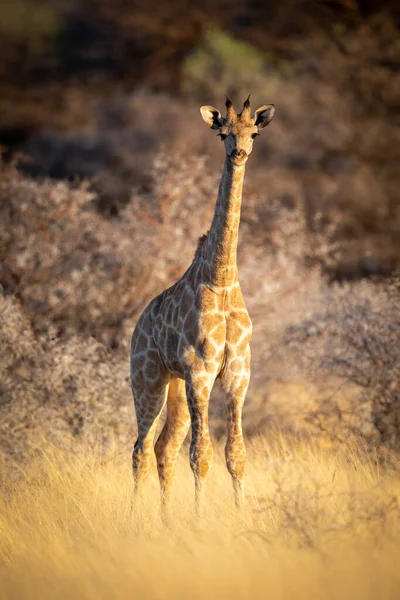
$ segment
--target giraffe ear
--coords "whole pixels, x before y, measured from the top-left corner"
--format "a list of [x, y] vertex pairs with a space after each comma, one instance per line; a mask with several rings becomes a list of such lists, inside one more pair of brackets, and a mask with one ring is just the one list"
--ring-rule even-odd
[[207, 105], [199, 107], [201, 114], [204, 121], [210, 128], [215, 130], [220, 128], [223, 124], [223, 119], [220, 112], [212, 106]]
[[275, 111], [275, 106], [272, 104], [262, 106], [255, 111], [254, 124], [260, 129], [266, 127], [271, 121], [274, 115]]

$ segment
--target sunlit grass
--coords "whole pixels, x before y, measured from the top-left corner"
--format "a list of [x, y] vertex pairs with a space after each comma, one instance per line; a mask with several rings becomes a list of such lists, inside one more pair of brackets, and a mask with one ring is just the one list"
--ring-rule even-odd
[[246, 508], [239, 514], [233, 506], [230, 480], [224, 465], [222, 448], [218, 448], [208, 484], [205, 517], [198, 521], [193, 514], [193, 483], [185, 449], [179, 462], [171, 519], [168, 527], [163, 525], [159, 513], [159, 494], [155, 467], [140, 506], [131, 509], [132, 486], [129, 451], [102, 459], [88, 448], [79, 448], [70, 453], [49, 447], [19, 466], [7, 466], [0, 497], [0, 597], [5, 598], [163, 598], [263, 598], [396, 598], [400, 583], [400, 494], [399, 465], [394, 456], [387, 467], [359, 443], [324, 448], [308, 441], [289, 441], [277, 433], [272, 441], [260, 439], [250, 444], [248, 457]]

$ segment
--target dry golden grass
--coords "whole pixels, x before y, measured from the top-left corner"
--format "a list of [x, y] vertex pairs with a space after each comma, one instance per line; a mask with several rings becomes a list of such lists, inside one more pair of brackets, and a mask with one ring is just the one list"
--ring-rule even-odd
[[246, 507], [239, 515], [232, 505], [230, 481], [224, 465], [222, 448], [218, 448], [208, 484], [206, 514], [200, 522], [193, 516], [193, 487], [186, 449], [179, 462], [172, 518], [168, 529], [160, 521], [158, 485], [154, 471], [141, 506], [131, 513], [131, 480], [129, 451], [102, 459], [86, 447], [70, 453], [48, 447], [20, 467], [4, 463], [0, 505], [0, 598], [61, 598], [108, 599], [131, 598], [294, 598], [299, 599], [324, 598], [397, 598], [400, 584], [400, 493], [399, 464], [395, 456], [385, 465], [356, 441], [346, 446], [323, 447], [315, 442], [286, 439], [277, 433], [272, 440], [259, 439], [249, 444]]

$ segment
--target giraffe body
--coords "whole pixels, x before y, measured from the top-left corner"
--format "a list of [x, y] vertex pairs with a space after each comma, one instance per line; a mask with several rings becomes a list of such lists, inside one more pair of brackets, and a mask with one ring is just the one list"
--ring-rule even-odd
[[250, 351], [251, 323], [239, 284], [236, 255], [244, 172], [252, 142], [265, 121], [269, 122], [274, 114], [272, 105], [263, 106], [251, 119], [249, 101], [245, 103], [242, 113], [237, 116], [227, 99], [227, 118], [222, 118], [219, 112], [211, 107], [201, 107], [203, 118], [211, 128], [218, 129], [225, 143], [227, 153], [213, 220], [209, 233], [200, 240], [193, 262], [178, 282], [153, 299], [139, 318], [132, 337], [131, 354], [131, 380], [138, 425], [138, 435], [133, 454], [133, 465], [136, 493], [140, 487], [148, 472], [158, 417], [167, 402], [167, 420], [155, 446], [163, 510], [167, 508], [178, 453], [191, 423], [192, 435], [190, 462], [195, 480], [196, 508], [200, 510], [206, 477], [212, 461], [213, 454], [208, 425], [208, 410], [210, 393], [216, 379], [220, 380], [227, 399], [228, 437], [226, 447], [227, 467], [232, 477], [236, 504], [240, 505], [243, 498], [243, 480], [245, 464], [245, 447], [242, 433], [241, 414], [250, 376]]

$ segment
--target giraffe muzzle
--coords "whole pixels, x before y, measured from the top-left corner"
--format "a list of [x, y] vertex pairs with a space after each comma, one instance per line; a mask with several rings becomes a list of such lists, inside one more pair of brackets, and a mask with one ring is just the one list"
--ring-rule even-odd
[[242, 164], [247, 160], [248, 156], [248, 155], [245, 150], [235, 150], [231, 152], [230, 157], [230, 158], [234, 164]]
[[245, 150], [235, 150], [231, 152], [230, 157], [235, 159], [236, 158], [242, 159], [247, 157], [248, 156]]

